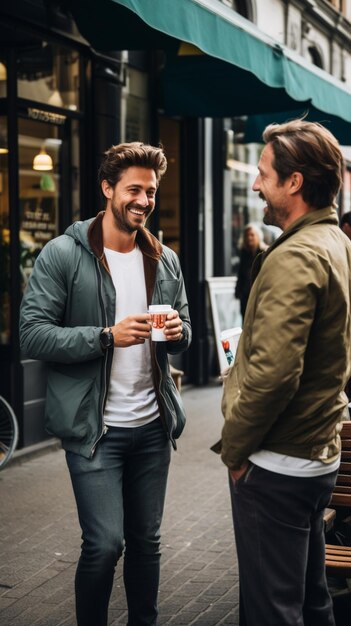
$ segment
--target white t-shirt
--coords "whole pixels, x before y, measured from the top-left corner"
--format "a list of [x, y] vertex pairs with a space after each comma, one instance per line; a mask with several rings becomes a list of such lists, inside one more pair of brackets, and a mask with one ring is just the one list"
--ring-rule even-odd
[[340, 457], [331, 463], [327, 464], [317, 460], [311, 460], [284, 455], [267, 450], [259, 450], [249, 456], [249, 460], [256, 465], [270, 471], [280, 474], [298, 477], [310, 477], [324, 475], [338, 470], [340, 463]]
[[[123, 348], [114, 348], [114, 353], [111, 372], [110, 382], [104, 416], [105, 423], [109, 426], [137, 427], [153, 421], [159, 414], [153, 382], [150, 353], [150, 341], [146, 339], [145, 343]], [[126, 253], [121, 253], [108, 249], [104, 249], [116, 292], [116, 305], [115, 324], [128, 316], [147, 312], [147, 300], [144, 273], [143, 257], [139, 248], [135, 247], [133, 251]]]

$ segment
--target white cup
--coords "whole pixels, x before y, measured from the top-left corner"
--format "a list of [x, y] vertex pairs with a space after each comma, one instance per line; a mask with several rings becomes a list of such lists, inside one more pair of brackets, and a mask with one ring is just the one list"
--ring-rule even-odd
[[242, 330], [241, 326], [225, 330], [220, 333], [220, 337], [221, 341], [229, 366], [233, 365], [238, 344]]
[[152, 327], [151, 332], [151, 341], [167, 341], [166, 337], [164, 333], [165, 323], [168, 315], [172, 310], [171, 305], [150, 305], [148, 311], [151, 316], [151, 323]]

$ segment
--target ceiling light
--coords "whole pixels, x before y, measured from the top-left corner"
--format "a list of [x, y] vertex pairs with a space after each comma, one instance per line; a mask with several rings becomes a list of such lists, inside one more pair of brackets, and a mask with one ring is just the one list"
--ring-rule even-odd
[[51, 157], [46, 152], [44, 148], [42, 148], [38, 154], [34, 157], [33, 162], [33, 169], [37, 171], [49, 171], [53, 169], [53, 162]]
[[0, 62], [0, 81], [5, 81], [7, 77], [7, 73], [6, 66], [5, 67], [4, 63]]

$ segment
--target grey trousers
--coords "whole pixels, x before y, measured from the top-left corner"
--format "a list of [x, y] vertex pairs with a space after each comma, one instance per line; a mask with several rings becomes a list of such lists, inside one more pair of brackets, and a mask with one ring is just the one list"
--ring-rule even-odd
[[241, 607], [241, 626], [335, 626], [332, 605], [326, 582], [323, 519], [323, 512], [330, 500], [337, 472], [311, 478], [296, 478], [275, 473], [250, 464], [246, 474], [236, 482], [229, 477], [235, 537], [239, 568]]

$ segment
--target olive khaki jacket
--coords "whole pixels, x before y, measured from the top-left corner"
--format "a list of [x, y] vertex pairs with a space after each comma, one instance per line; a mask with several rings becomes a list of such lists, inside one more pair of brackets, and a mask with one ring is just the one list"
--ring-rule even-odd
[[[99, 441], [105, 431], [103, 417], [114, 351], [112, 347], [104, 352], [100, 344], [101, 329], [115, 325], [116, 293], [103, 251], [102, 228], [102, 212], [97, 217], [83, 222], [76, 222], [66, 230], [65, 234], [47, 243], [37, 260], [22, 301], [20, 320], [21, 346], [27, 356], [47, 362], [48, 372], [46, 407], [46, 427], [49, 432], [62, 439], [63, 447], [88, 458], [92, 456]], [[182, 352], [190, 345], [191, 329], [184, 283], [178, 258], [173, 251], [159, 243], [146, 228], [138, 232], [136, 240], [143, 255], [147, 304], [169, 304], [177, 310], [183, 323], [183, 339], [177, 342], [149, 342], [155, 390], [162, 422], [173, 446], [183, 429], [185, 417], [180, 397], [170, 374], [168, 355]]]
[[257, 258], [253, 268], [253, 282], [235, 362], [224, 384], [222, 407], [225, 423], [222, 434], [221, 456], [224, 463], [231, 469], [238, 469], [251, 453], [263, 449], [287, 455], [329, 463], [337, 457], [340, 447], [340, 421], [345, 418], [346, 396], [343, 391], [350, 372], [351, 346], [351, 243], [339, 228], [336, 210], [325, 208], [307, 214], [290, 225], [268, 250]]

